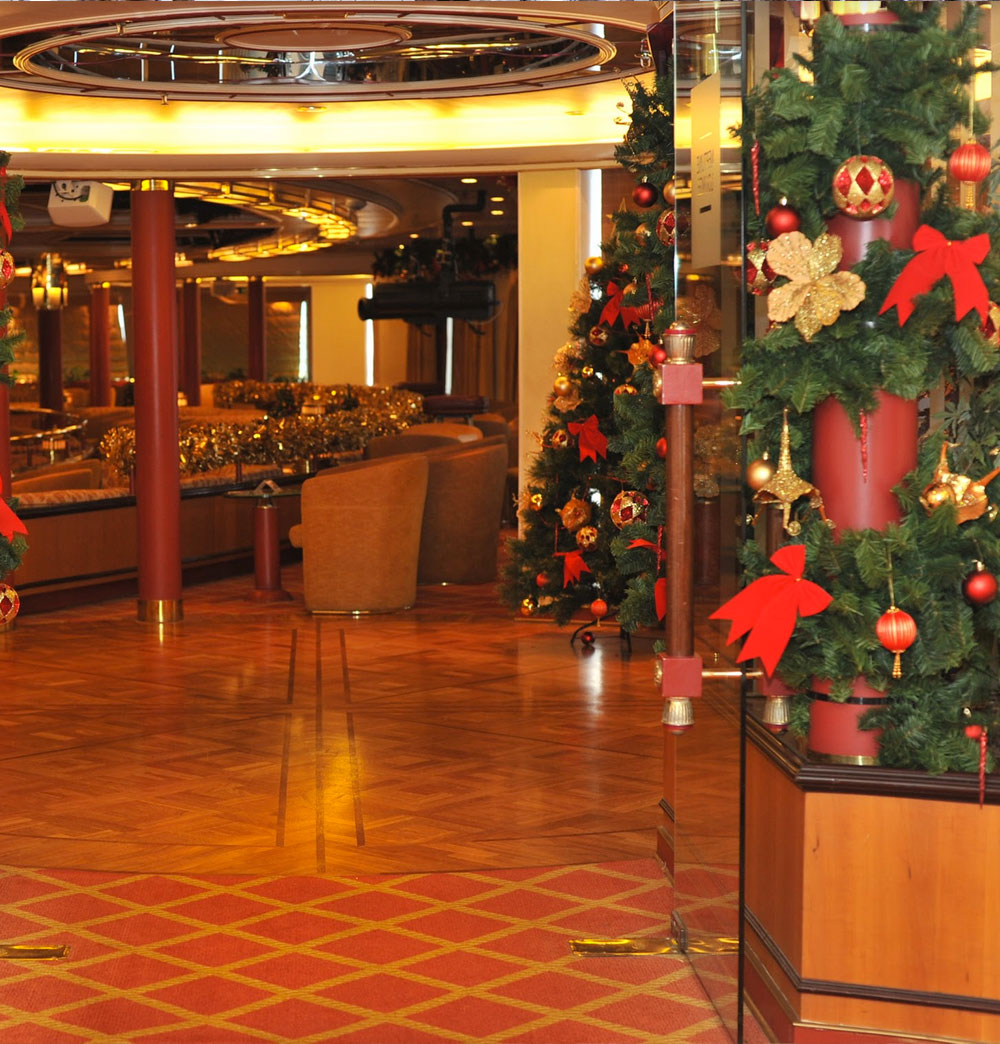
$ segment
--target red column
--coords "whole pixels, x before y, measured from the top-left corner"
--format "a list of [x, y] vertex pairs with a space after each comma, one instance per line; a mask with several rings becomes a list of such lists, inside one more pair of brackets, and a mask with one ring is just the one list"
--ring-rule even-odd
[[43, 408], [60, 411], [64, 409], [62, 364], [62, 314], [60, 309], [38, 309], [38, 323], [39, 405]]
[[91, 406], [107, 406], [112, 404], [110, 340], [110, 283], [91, 285], [89, 317], [90, 329], [90, 380], [89, 393]]
[[136, 183], [132, 192], [133, 303], [135, 319], [135, 363], [136, 462], [135, 479], [139, 586], [138, 619], [157, 623], [182, 619], [177, 390], [177, 360], [175, 334], [175, 219], [172, 187], [164, 180], [149, 179]]
[[265, 381], [267, 375], [266, 352], [266, 308], [264, 283], [262, 277], [250, 277], [248, 285], [248, 376], [251, 380]]
[[201, 329], [201, 291], [199, 282], [194, 279], [186, 279], [181, 290], [183, 363], [182, 368], [183, 380], [182, 389], [185, 393], [189, 406], [201, 406], [201, 380], [202, 358]]

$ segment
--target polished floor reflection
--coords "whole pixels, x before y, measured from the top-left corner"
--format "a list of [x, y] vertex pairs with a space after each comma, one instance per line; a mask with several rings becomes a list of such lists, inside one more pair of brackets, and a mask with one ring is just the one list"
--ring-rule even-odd
[[645, 647], [624, 658], [615, 630], [604, 627], [592, 649], [569, 645], [567, 632], [546, 622], [518, 619], [499, 607], [492, 588], [422, 588], [418, 608], [408, 613], [358, 618], [312, 617], [302, 609], [300, 572], [286, 567], [283, 581], [297, 598], [287, 604], [259, 605], [245, 598], [253, 581], [244, 576], [185, 590], [183, 623], [162, 628], [136, 622], [134, 599], [22, 618], [0, 640], [6, 675], [0, 743], [0, 862], [14, 865], [167, 872], [314, 873], [459, 870], [552, 865], [647, 857], [654, 851], [660, 765], [660, 705]]

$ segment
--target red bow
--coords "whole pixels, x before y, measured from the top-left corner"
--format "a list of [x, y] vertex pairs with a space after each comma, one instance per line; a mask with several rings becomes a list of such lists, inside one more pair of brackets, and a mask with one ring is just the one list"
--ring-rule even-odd
[[803, 578], [806, 559], [805, 547], [801, 544], [791, 544], [778, 549], [769, 560], [784, 572], [760, 577], [713, 613], [710, 619], [727, 619], [733, 622], [726, 642], [728, 645], [750, 631], [736, 662], [759, 656], [768, 675], [772, 675], [791, 638], [798, 616], [812, 616], [822, 611], [832, 602], [832, 596], [818, 585]]
[[570, 422], [567, 426], [571, 434], [578, 436], [578, 444], [581, 462], [589, 457], [596, 463], [598, 453], [605, 460], [608, 438], [599, 431], [597, 415], [592, 415], [584, 422]]
[[893, 285], [880, 310], [881, 314], [896, 306], [900, 327], [906, 322], [915, 308], [914, 298], [929, 291], [945, 274], [950, 278], [954, 292], [956, 321], [961, 319], [974, 308], [984, 324], [987, 318], [989, 303], [988, 291], [976, 266], [985, 259], [990, 249], [989, 234], [983, 233], [966, 240], [949, 240], [939, 231], [927, 225], [921, 225], [913, 237], [913, 249], [919, 252], [906, 265]]
[[633, 323], [639, 322], [639, 309], [635, 307], [626, 307], [622, 305], [623, 290], [614, 282], [609, 282], [607, 286], [607, 293], [608, 299], [600, 315], [599, 324], [606, 323], [611, 327], [620, 315], [623, 325], [627, 328]]
[[[663, 619], [666, 613], [667, 599], [667, 581], [665, 577], [661, 577], [656, 580], [654, 587], [654, 603], [658, 619]], [[636, 538], [628, 545], [627, 550], [638, 548], [645, 548], [655, 551], [657, 558], [657, 569], [659, 569], [661, 560], [665, 557], [665, 553], [659, 545], [647, 540]]]
[[556, 557], [564, 557], [564, 569], [563, 588], [568, 587], [570, 583], [579, 580], [583, 572], [592, 572], [583, 559], [583, 554], [581, 550], [574, 550], [567, 552], [556, 552]]
[[27, 535], [28, 531], [24, 524], [10, 507], [0, 498], [0, 533], [9, 541], [13, 541], [15, 532]]

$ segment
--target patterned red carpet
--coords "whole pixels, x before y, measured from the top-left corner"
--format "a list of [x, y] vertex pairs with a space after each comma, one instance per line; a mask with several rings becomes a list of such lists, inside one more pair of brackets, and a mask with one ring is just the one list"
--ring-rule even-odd
[[685, 959], [669, 956], [578, 957], [569, 950], [573, 938], [668, 934], [671, 890], [654, 859], [546, 869], [333, 878], [215, 877], [158, 876], [70, 871], [9, 870], [3, 877], [0, 941], [25, 945], [70, 945], [67, 958], [53, 961], [0, 960], [0, 1044], [69, 1044], [142, 1041], [151, 1044], [243, 1044], [299, 1042], [358, 1044], [434, 1044], [438, 1042], [519, 1042], [523, 1044], [651, 1044], [658, 1041], [715, 1044], [728, 1039]]

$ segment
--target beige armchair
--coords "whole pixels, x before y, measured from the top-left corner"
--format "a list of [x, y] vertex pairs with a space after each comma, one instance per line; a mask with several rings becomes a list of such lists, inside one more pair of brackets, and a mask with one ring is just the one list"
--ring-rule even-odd
[[500, 529], [507, 470], [507, 447], [505, 438], [498, 437], [453, 449], [428, 451], [429, 473], [420, 544], [418, 583], [478, 584], [496, 581]]
[[305, 605], [310, 611], [341, 613], [390, 611], [410, 608], [416, 600], [417, 568], [428, 475], [428, 457], [423, 454], [406, 454], [330, 468], [303, 483], [300, 522], [289, 531], [290, 543], [302, 549]]

